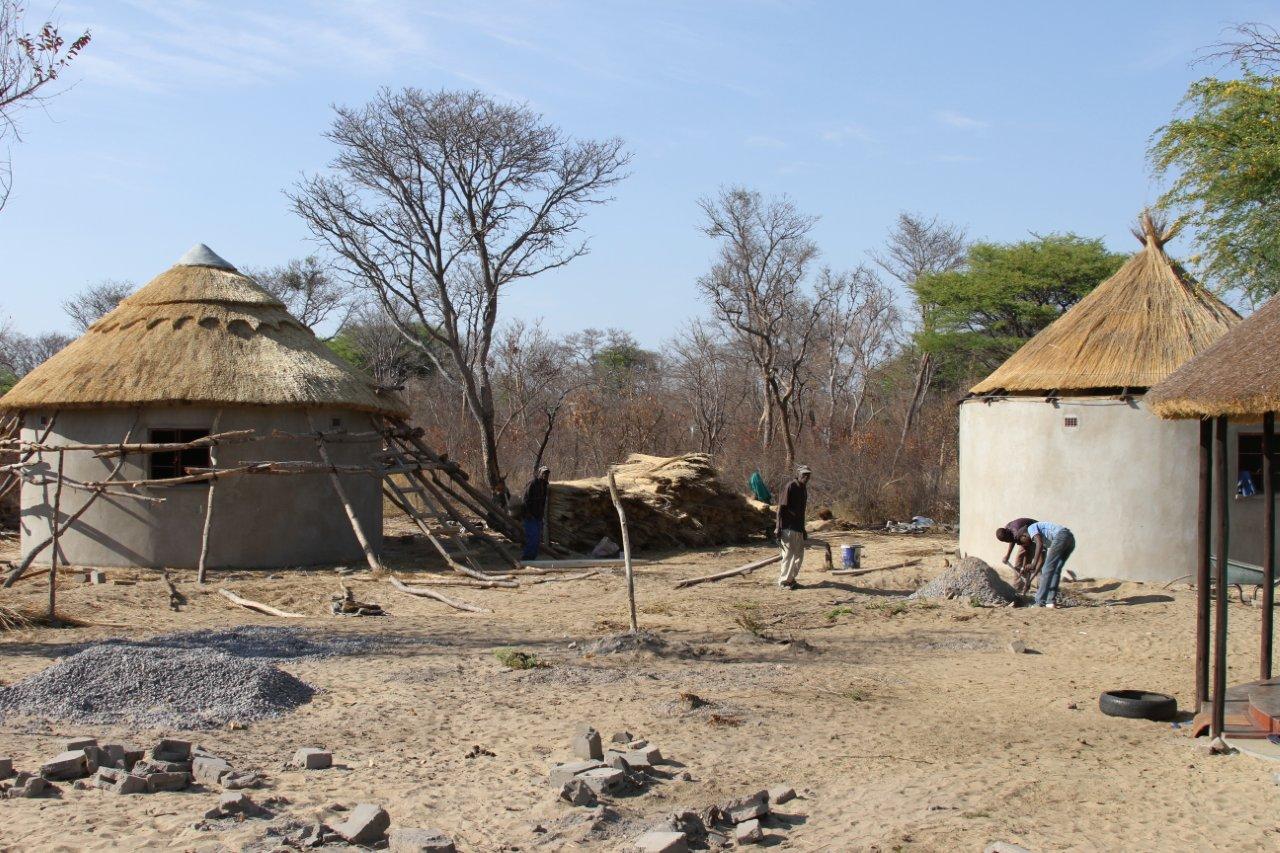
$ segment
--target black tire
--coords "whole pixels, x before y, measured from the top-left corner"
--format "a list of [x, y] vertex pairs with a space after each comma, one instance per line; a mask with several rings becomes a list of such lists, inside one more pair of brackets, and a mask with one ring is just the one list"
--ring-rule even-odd
[[1176, 699], [1168, 695], [1137, 690], [1114, 690], [1101, 693], [1099, 701], [1099, 707], [1102, 713], [1109, 716], [1157, 721], [1167, 721], [1173, 719], [1178, 711]]

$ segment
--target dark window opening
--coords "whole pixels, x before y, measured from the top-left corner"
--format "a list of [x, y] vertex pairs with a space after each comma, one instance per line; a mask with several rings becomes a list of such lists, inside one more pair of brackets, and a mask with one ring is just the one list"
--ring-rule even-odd
[[[165, 479], [184, 476], [189, 473], [188, 468], [210, 468], [210, 447], [205, 447], [175, 451], [161, 451], [151, 453], [149, 457], [149, 479]], [[208, 429], [151, 429], [149, 442], [166, 444], [185, 443], [210, 435]]]
[[1259, 434], [1242, 434], [1238, 434], [1237, 453], [1237, 494], [1241, 496], [1250, 496], [1259, 492], [1262, 487], [1263, 455], [1263, 437]]
[[1069, 428], [1078, 426], [1078, 417], [1074, 416], [1068, 416], [1064, 418], [1064, 426]]

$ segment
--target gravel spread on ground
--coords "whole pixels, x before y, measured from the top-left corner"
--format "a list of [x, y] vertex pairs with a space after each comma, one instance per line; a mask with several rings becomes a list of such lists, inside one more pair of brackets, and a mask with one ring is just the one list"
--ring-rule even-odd
[[215, 650], [161, 648], [110, 643], [76, 653], [0, 691], [0, 714], [24, 715], [91, 723], [128, 723], [146, 727], [199, 728], [278, 717], [310, 701], [315, 690], [297, 678], [265, 662], [241, 659]]
[[315, 659], [378, 652], [406, 642], [403, 638], [385, 634], [330, 632], [299, 628], [245, 625], [221, 629], [205, 629], [164, 634], [141, 640], [109, 640], [104, 643], [157, 648], [217, 650], [238, 658], [261, 660]]
[[971, 600], [985, 606], [1006, 605], [1019, 599], [1016, 591], [990, 566], [977, 557], [965, 557], [910, 595], [911, 599], [952, 599]]

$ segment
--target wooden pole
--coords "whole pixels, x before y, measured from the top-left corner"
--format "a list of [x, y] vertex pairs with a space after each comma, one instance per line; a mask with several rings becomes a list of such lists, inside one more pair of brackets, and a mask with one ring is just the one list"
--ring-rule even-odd
[[[206, 580], [207, 566], [213, 505], [217, 479], [209, 481], [198, 561], [197, 578], [198, 584], [204, 584]], [[216, 434], [224, 410], [220, 409], [216, 411], [210, 432]], [[211, 445], [209, 449], [209, 461], [210, 467], [216, 467], [217, 461], [215, 454], [216, 445]]]
[[332, 464], [325, 442], [325, 438], [317, 429], [311, 411], [307, 410], [306, 415], [310, 429], [314, 434], [321, 459], [329, 469], [330, 481], [341, 502], [356, 537], [363, 550], [367, 563], [375, 574], [381, 573], [383, 569], [372, 546], [366, 537], [358, 518], [336, 471]]
[[611, 466], [608, 471], [608, 484], [611, 498], [619, 517], [629, 609], [630, 629], [632, 633], [638, 632], [637, 608], [636, 607], [634, 577], [627, 519], [615, 480], [614, 470]]
[[1227, 620], [1227, 565], [1229, 554], [1229, 489], [1227, 449], [1228, 445], [1228, 420], [1224, 415], [1215, 419], [1214, 447], [1218, 488], [1215, 501], [1217, 506], [1215, 551], [1216, 563], [1216, 586], [1211, 736], [1218, 737], [1223, 733], [1225, 722], [1225, 711], [1228, 625]]
[[1212, 542], [1212, 485], [1213, 423], [1211, 419], [1205, 418], [1200, 421], [1198, 522], [1197, 529], [1196, 613], [1195, 642], [1195, 706], [1198, 713], [1209, 698], [1210, 619], [1210, 574]]
[[1260, 677], [1264, 680], [1272, 678], [1273, 638], [1274, 631], [1273, 620], [1275, 573], [1275, 489], [1274, 468], [1275, 446], [1275, 417], [1273, 412], [1266, 412], [1263, 421], [1263, 490], [1264, 494], [1263, 553], [1263, 585], [1261, 622]]
[[64, 466], [65, 452], [58, 451], [57, 479], [51, 524], [52, 536], [52, 546], [49, 577], [49, 612], [48, 617], [51, 625], [56, 625], [56, 605], [57, 573], [59, 557], [59, 542], [60, 524], [62, 488], [62, 478]]

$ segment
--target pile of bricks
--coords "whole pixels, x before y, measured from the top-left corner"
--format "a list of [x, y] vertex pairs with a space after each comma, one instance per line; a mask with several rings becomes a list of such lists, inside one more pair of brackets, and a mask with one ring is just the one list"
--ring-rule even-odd
[[389, 850], [393, 853], [456, 853], [456, 847], [451, 838], [439, 830], [433, 829], [398, 827], [391, 829], [392, 820], [387, 811], [377, 804], [362, 803], [349, 810], [345, 820], [332, 826], [319, 821], [302, 826], [284, 837], [285, 845], [297, 849], [310, 849], [345, 843], [353, 845]]
[[712, 806], [701, 812], [680, 812], [670, 815], [663, 824], [645, 833], [635, 840], [633, 848], [638, 853], [689, 853], [692, 844], [711, 843], [713, 835], [719, 842], [719, 846], [728, 846], [731, 842], [734, 848], [766, 842], [764, 829], [769, 819], [770, 807], [791, 801], [797, 795], [790, 786], [777, 786]]
[[595, 727], [585, 724], [579, 725], [569, 744], [574, 760], [554, 765], [549, 774], [549, 782], [561, 798], [576, 806], [595, 807], [601, 797], [643, 788], [651, 776], [657, 773], [656, 766], [663, 762], [661, 751], [647, 741], [624, 731], [612, 734], [607, 749]]

